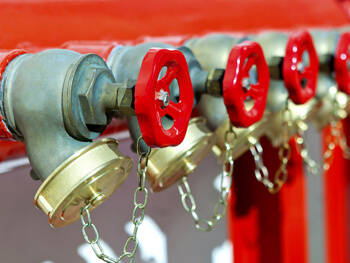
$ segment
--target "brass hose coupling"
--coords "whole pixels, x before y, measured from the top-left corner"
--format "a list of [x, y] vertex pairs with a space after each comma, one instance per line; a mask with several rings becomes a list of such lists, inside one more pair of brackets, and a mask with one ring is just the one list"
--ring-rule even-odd
[[2, 120], [12, 137], [25, 143], [28, 157], [32, 167], [31, 176], [43, 182], [36, 194], [34, 200], [35, 205], [49, 216], [49, 222], [54, 227], [62, 227], [80, 219], [80, 208], [84, 207], [91, 201], [90, 212], [106, 200], [124, 181], [130, 173], [133, 163], [132, 158], [123, 156], [118, 148], [118, 144], [114, 139], [92, 140], [97, 138], [109, 123], [115, 110], [121, 110], [132, 111], [132, 99], [124, 100], [124, 96], [132, 98], [132, 88], [126, 92], [126, 86], [134, 84], [128, 83], [116, 84], [112, 73], [100, 57], [92, 54], [84, 55], [68, 50], [53, 49], [34, 54], [19, 54], [15, 56], [0, 56], [4, 70], [1, 76], [0, 107]]

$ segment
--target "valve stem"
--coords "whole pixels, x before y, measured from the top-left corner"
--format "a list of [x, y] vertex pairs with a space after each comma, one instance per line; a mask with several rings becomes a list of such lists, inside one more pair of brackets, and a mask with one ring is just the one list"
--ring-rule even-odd
[[299, 72], [303, 72], [305, 68], [305, 66], [303, 62], [298, 62], [297, 65], [297, 69]]
[[168, 106], [170, 102], [170, 96], [168, 92], [166, 92], [162, 89], [161, 89], [158, 94], [158, 98], [160, 102], [162, 108], [164, 108]]
[[251, 86], [251, 83], [249, 78], [243, 78], [242, 83], [243, 88], [245, 92], [249, 91]]

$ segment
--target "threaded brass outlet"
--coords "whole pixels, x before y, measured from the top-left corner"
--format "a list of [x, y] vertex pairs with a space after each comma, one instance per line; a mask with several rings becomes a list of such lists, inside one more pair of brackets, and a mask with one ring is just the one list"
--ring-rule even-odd
[[118, 149], [118, 143], [113, 139], [103, 139], [93, 143], [77, 152], [63, 163], [46, 179], [37, 192], [34, 199], [34, 204], [49, 216], [49, 223], [54, 227], [61, 227], [72, 223], [76, 221], [80, 218], [80, 209], [85, 206], [88, 202], [92, 203], [89, 210], [91, 211], [101, 204], [116, 191], [128, 176], [133, 166], [133, 160], [129, 157], [124, 157]]
[[150, 183], [153, 191], [156, 192], [163, 190], [177, 182], [181, 178], [193, 172], [197, 166], [210, 151], [212, 147], [216, 142], [217, 139], [214, 133], [209, 130], [205, 124], [205, 119], [201, 118], [195, 118], [190, 120], [187, 132], [184, 141], [179, 145], [175, 147], [170, 147], [162, 149], [153, 149], [148, 161], [148, 167], [146, 176]]

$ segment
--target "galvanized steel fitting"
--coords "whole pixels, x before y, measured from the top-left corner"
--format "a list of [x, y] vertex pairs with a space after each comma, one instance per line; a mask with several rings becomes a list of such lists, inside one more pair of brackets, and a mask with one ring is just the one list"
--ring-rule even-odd
[[108, 139], [92, 142], [105, 128], [113, 114], [113, 110], [117, 109], [117, 96], [118, 86], [115, 82], [113, 75], [101, 58], [95, 55], [83, 55], [71, 51], [58, 49], [45, 51], [35, 54], [25, 54], [17, 56], [7, 66], [1, 80], [1, 103], [3, 118], [14, 138], [23, 141], [26, 145], [27, 154], [33, 169], [32, 174], [43, 182], [35, 197], [34, 204], [47, 214], [51, 225], [57, 227], [67, 225], [79, 219], [79, 209], [98, 194], [100, 200], [94, 203], [90, 210], [95, 208], [110, 196], [123, 182], [131, 171], [133, 162], [131, 158], [123, 156], [118, 149], [118, 143], [112, 139]]

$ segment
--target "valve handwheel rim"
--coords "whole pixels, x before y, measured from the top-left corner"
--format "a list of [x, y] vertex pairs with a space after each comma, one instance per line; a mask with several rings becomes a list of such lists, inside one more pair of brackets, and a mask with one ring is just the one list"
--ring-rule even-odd
[[[135, 111], [143, 138], [146, 144], [153, 148], [159, 148], [179, 145], [185, 137], [192, 109], [194, 96], [187, 63], [183, 54], [179, 50], [156, 49], [151, 49], [144, 58], [141, 66], [135, 89]], [[169, 86], [175, 79], [177, 80], [180, 94], [180, 100], [176, 103], [170, 100], [170, 91]], [[173, 120], [172, 128], [165, 130], [160, 119], [165, 116], [170, 116]], [[168, 67], [165, 75], [160, 79], [157, 78], [163, 67]]]
[[[283, 76], [286, 87], [289, 93], [289, 98], [296, 104], [303, 104], [313, 97], [315, 96], [319, 64], [317, 54], [310, 34], [307, 31], [301, 30], [292, 32], [288, 39], [286, 50], [286, 54], [283, 61]], [[304, 52], [307, 52], [309, 57], [309, 65], [304, 68], [303, 66], [303, 58]], [[299, 65], [302, 65], [301, 71]]]
[[[250, 41], [245, 41], [240, 44], [234, 46], [230, 53], [225, 73], [223, 84], [223, 97], [231, 123], [236, 127], [248, 127], [260, 120], [262, 117], [265, 109], [268, 89], [269, 85], [269, 72], [262, 49], [258, 43]], [[245, 81], [249, 82], [249, 72], [255, 64], [258, 75], [257, 84], [248, 83], [249, 87], [245, 87]], [[252, 108], [248, 110], [246, 109], [245, 102], [248, 97], [254, 100], [254, 104]]]
[[350, 76], [348, 66], [348, 62], [350, 58], [349, 53], [350, 38], [350, 34], [349, 32], [345, 32], [341, 34], [335, 54], [334, 66], [335, 72], [335, 78], [339, 88], [339, 90], [349, 95], [350, 93]]

